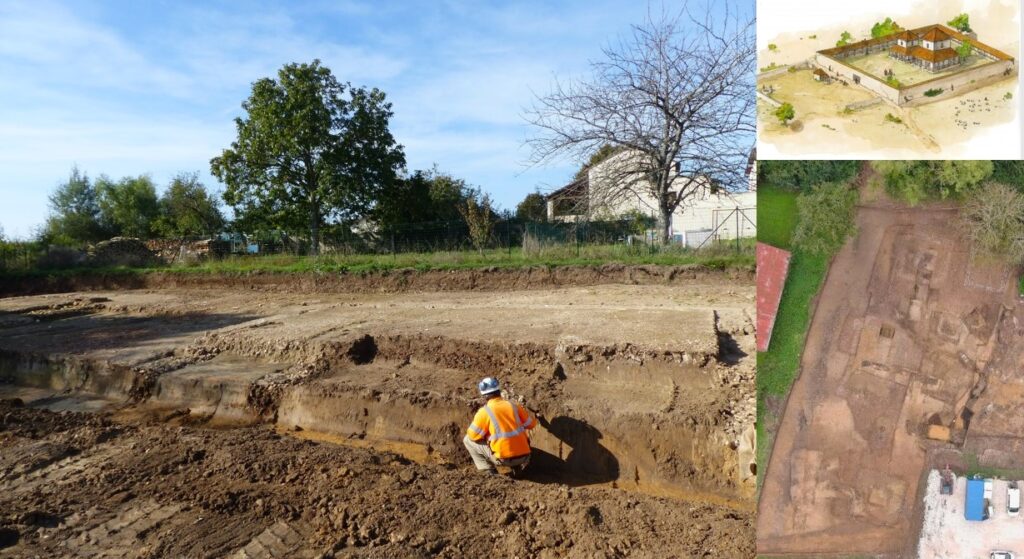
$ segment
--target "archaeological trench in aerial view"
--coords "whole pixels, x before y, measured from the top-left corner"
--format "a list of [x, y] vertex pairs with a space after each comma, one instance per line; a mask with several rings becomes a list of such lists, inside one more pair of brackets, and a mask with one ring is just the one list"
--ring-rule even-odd
[[1000, 552], [1020, 553], [1024, 540], [1019, 498], [1024, 474], [1024, 288], [1021, 277], [1024, 168], [1019, 161], [762, 162], [761, 224], [772, 214], [783, 224], [765, 232], [759, 265], [759, 313], [775, 324], [758, 361], [760, 450], [770, 457], [762, 474], [758, 520], [758, 552], [767, 556], [881, 557], [886, 558], [1001, 557]]

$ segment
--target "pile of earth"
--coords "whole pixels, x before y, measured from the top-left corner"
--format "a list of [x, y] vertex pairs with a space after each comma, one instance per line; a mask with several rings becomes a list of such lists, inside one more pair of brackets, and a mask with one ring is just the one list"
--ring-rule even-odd
[[98, 242], [88, 250], [88, 262], [95, 265], [106, 266], [152, 266], [161, 262], [155, 253], [148, 248], [144, 242], [137, 238], [115, 237], [109, 240]]
[[[621, 557], [629, 556], [754, 557], [753, 513], [612, 490], [549, 484], [477, 474], [468, 469], [412, 463], [396, 454], [302, 440], [261, 427], [214, 430], [154, 421], [127, 423], [102, 415], [32, 410], [9, 400], [0, 402], [0, 512], [0, 546], [12, 556], [56, 556], [91, 546], [114, 546], [117, 533], [97, 529], [125, 519], [124, 511], [142, 502], [176, 517], [131, 534], [130, 555], [141, 557], [221, 557], [249, 547], [272, 531], [293, 536], [288, 556], [355, 557]], [[86, 457], [103, 452], [103, 460], [82, 460], [63, 477], [52, 472], [70, 457]], [[48, 481], [26, 490], [26, 482], [40, 479]]]

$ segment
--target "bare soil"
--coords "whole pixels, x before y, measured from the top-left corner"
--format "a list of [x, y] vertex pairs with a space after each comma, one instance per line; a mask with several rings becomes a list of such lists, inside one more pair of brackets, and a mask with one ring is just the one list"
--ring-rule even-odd
[[[985, 466], [1018, 467], [1024, 456], [1021, 445], [1024, 374], [1024, 307], [1016, 294], [1016, 276], [1010, 267], [975, 257], [956, 229], [956, 206], [938, 204], [910, 210], [881, 200], [858, 210], [858, 235], [837, 254], [818, 299], [801, 362], [801, 372], [788, 399], [769, 462], [759, 504], [758, 552], [833, 555], [858, 553], [890, 558], [914, 556], [920, 526], [924, 480], [928, 468], [948, 464], [961, 469], [968, 453], [976, 455]], [[931, 441], [925, 437], [930, 425], [945, 425], [954, 433], [950, 442]]]
[[667, 549], [684, 556], [725, 557], [753, 556], [751, 513], [618, 491], [516, 481], [502, 476], [477, 476], [460, 469], [414, 463], [397, 454], [311, 442], [279, 435], [264, 427], [213, 430], [162, 423], [124, 425], [102, 415], [17, 408], [8, 400], [0, 402], [0, 527], [7, 557], [106, 556], [141, 557], [576, 557], [663, 556]]
[[327, 273], [292, 273], [258, 272], [232, 274], [196, 272], [110, 273], [93, 273], [85, 270], [73, 275], [57, 275], [42, 277], [8, 277], [0, 279], [0, 297], [99, 290], [183, 288], [223, 288], [313, 293], [359, 293], [372, 292], [439, 291], [548, 289], [554, 287], [611, 284], [664, 285], [683, 285], [692, 281], [750, 282], [754, 276], [753, 269], [716, 270], [697, 265], [675, 266], [606, 264], [599, 266], [568, 266], [419, 271], [411, 269], [358, 273], [339, 272]]
[[[751, 556], [753, 552], [753, 451], [747, 443], [753, 422], [753, 282], [690, 281], [686, 286], [618, 284], [511, 291], [450, 291], [382, 293], [305, 293], [296, 289], [172, 288], [17, 297], [0, 300], [0, 396], [21, 398], [27, 405], [0, 414], [18, 425], [40, 424], [40, 432], [17, 428], [3, 441], [0, 510], [38, 510], [53, 517], [42, 527], [12, 515], [4, 528], [18, 533], [17, 553], [46, 555], [74, 545], [128, 549], [137, 556], [221, 556], [249, 548], [249, 556], [292, 556], [330, 551], [338, 556], [664, 556]], [[534, 459], [524, 479], [476, 477], [459, 442], [477, 404], [475, 381], [488, 373], [501, 377], [506, 393], [537, 413], [542, 425], [533, 435]]]

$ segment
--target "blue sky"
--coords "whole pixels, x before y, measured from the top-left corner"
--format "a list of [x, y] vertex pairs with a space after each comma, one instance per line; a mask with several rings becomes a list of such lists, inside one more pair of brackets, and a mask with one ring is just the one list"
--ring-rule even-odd
[[47, 215], [47, 196], [75, 164], [93, 177], [101, 173], [114, 177], [150, 173], [161, 187], [178, 171], [199, 171], [208, 187], [222, 189], [210, 175], [208, 162], [234, 138], [233, 121], [254, 79], [273, 75], [285, 63], [320, 58], [340, 80], [383, 89], [393, 103], [392, 131], [405, 150], [410, 171], [434, 165], [490, 192], [501, 207], [511, 208], [529, 192], [559, 187], [573, 174], [578, 162], [566, 161], [540, 169], [526, 169], [524, 140], [531, 131], [521, 115], [536, 93], [546, 92], [555, 78], [586, 76], [589, 61], [601, 57], [601, 49], [645, 18], [647, 3], [622, 0], [588, 0], [549, 2], [447, 1], [201, 2], [0, 0], [0, 224], [8, 237], [27, 237]]

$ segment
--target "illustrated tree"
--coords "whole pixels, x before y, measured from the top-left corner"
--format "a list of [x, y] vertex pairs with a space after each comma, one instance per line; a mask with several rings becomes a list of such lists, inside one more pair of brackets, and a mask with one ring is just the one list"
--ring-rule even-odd
[[125, 177], [117, 181], [101, 176], [96, 182], [97, 199], [100, 212], [100, 220], [106, 228], [121, 236], [149, 238], [154, 231], [154, 225], [159, 214], [159, 206], [155, 186], [151, 178], [145, 174], [135, 177]]
[[960, 211], [961, 228], [969, 240], [987, 254], [1016, 265], [1024, 264], [1024, 193], [1009, 186], [998, 183], [989, 183], [969, 193]]
[[961, 63], [971, 56], [973, 47], [969, 40], [965, 40], [955, 49]]
[[262, 222], [278, 228], [295, 228], [304, 218], [309, 231], [312, 254], [319, 254], [321, 231], [326, 221], [351, 222], [365, 215], [371, 208], [375, 195], [395, 181], [405, 162], [402, 146], [397, 144], [388, 127], [393, 113], [384, 93], [377, 89], [356, 88], [339, 82], [329, 69], [316, 60], [309, 64], [287, 64], [279, 71], [277, 79], [263, 78], [253, 84], [250, 96], [242, 105], [246, 115], [235, 119], [238, 138], [219, 156], [211, 160], [211, 173], [227, 185], [224, 198], [242, 217], [243, 222]]
[[853, 37], [848, 31], [843, 31], [840, 38], [836, 43], [837, 47], [845, 46], [851, 42]]
[[967, 33], [971, 32], [969, 21], [969, 16], [965, 13], [961, 13], [946, 23], [951, 27], [963, 33]]
[[484, 194], [478, 198], [476, 196], [468, 198], [459, 210], [465, 220], [468, 227], [471, 242], [481, 255], [492, 235], [494, 224], [494, 215], [489, 195]]
[[792, 104], [785, 102], [778, 107], [776, 109], [774, 113], [782, 125], [786, 125], [791, 120], [795, 118], [795, 110]]
[[740, 15], [732, 1], [715, 4], [725, 16], [716, 19], [709, 7], [699, 19], [690, 14], [650, 16], [615, 46], [604, 49], [602, 60], [592, 63], [590, 79], [556, 82], [549, 94], [537, 98], [526, 117], [538, 132], [528, 142], [533, 151], [532, 164], [543, 164], [569, 155], [581, 161], [606, 144], [623, 151], [615, 156], [617, 164], [605, 164], [601, 184], [590, 183], [588, 196], [580, 196], [581, 213], [596, 212], [648, 199], [656, 209], [660, 241], [668, 243], [672, 212], [702, 191], [712, 179], [728, 188], [743, 188], [746, 184], [744, 168], [755, 130], [755, 74], [754, 14]]
[[878, 38], [890, 35], [897, 32], [901, 31], [903, 28], [889, 17], [887, 17], [883, 22], [877, 22], [872, 26], [871, 33], [872, 38]]
[[545, 197], [537, 191], [529, 194], [517, 205], [515, 215], [519, 219], [523, 221], [538, 222], [543, 222], [547, 220], [546, 202]]
[[220, 209], [219, 200], [208, 192], [205, 187], [199, 180], [198, 173], [180, 173], [173, 179], [159, 200], [159, 216], [155, 224], [155, 229], [159, 234], [170, 237], [179, 237], [212, 233], [224, 227], [225, 219]]
[[43, 242], [61, 244], [74, 244], [94, 242], [109, 238], [109, 232], [100, 224], [100, 210], [97, 200], [96, 189], [86, 174], [73, 167], [68, 180], [60, 184], [49, 198], [50, 214], [40, 236]]

